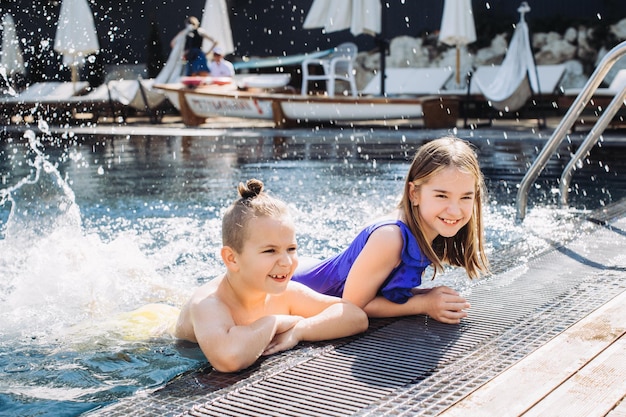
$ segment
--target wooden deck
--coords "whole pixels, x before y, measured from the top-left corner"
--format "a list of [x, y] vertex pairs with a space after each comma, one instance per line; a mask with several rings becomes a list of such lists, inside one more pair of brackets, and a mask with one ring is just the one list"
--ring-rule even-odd
[[441, 417], [469, 416], [480, 409], [480, 416], [563, 416], [572, 417], [611, 416], [626, 416], [626, 312], [626, 292], [624, 292], [543, 346], [442, 413]]

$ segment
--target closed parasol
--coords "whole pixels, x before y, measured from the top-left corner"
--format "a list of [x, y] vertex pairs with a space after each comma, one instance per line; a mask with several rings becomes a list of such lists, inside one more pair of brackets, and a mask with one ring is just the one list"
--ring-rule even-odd
[[14, 21], [10, 14], [5, 14], [2, 19], [2, 48], [0, 54], [0, 66], [4, 71], [6, 77], [11, 77], [17, 74], [25, 74], [25, 68], [19, 40], [16, 33], [16, 29]]
[[460, 47], [472, 43], [476, 40], [476, 33], [471, 0], [445, 0], [442, 20], [439, 37], [440, 42], [456, 47], [456, 83], [460, 85]]
[[63, 0], [58, 21], [54, 45], [54, 50], [63, 55], [63, 60], [64, 64], [70, 66], [72, 71], [72, 82], [78, 81], [78, 67], [84, 62], [84, 58], [88, 55], [99, 51], [99, 43], [92, 13], [90, 8], [86, 0]]
[[205, 44], [211, 41], [205, 40], [204, 49], [212, 49], [215, 45], [219, 45], [225, 55], [235, 52], [234, 45], [229, 16], [225, 0], [206, 0], [200, 26], [217, 42], [211, 47]]
[[314, 0], [310, 10], [305, 19], [303, 26], [304, 29], [322, 28], [328, 33], [349, 29], [354, 36], [361, 34], [375, 35], [381, 32], [381, 6], [379, 0], [344, 0], [339, 2], [331, 0]]

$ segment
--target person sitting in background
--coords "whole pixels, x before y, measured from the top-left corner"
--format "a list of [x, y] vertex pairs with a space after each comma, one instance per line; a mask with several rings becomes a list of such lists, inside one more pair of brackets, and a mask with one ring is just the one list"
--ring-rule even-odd
[[223, 50], [218, 46], [213, 49], [213, 59], [209, 65], [210, 73], [212, 77], [232, 77], [236, 74], [232, 63], [227, 60], [223, 59]]
[[210, 72], [205, 53], [202, 49], [203, 39], [207, 39], [213, 42], [213, 48], [217, 42], [205, 31], [199, 26], [199, 21], [196, 17], [192, 16], [186, 19], [186, 28], [179, 32], [171, 41], [171, 46], [173, 49], [180, 36], [185, 36], [185, 43], [183, 57], [187, 62], [185, 73], [188, 76], [208, 76]]

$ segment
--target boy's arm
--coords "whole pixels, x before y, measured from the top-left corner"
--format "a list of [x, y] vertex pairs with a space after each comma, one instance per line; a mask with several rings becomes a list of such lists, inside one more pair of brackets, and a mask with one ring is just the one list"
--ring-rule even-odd
[[262, 354], [276, 333], [283, 333], [295, 325], [302, 318], [297, 316], [275, 315], [263, 317], [248, 325], [244, 326], [236, 325], [228, 309], [222, 304], [215, 300], [205, 299], [191, 307], [191, 318], [196, 339], [201, 349], [213, 367], [217, 370], [223, 372], [234, 372], [246, 368], [255, 362]]
[[292, 328], [285, 332], [279, 332], [264, 352], [267, 355], [291, 348], [301, 341], [317, 341], [335, 339], [361, 333], [367, 329], [369, 324], [367, 316], [363, 310], [351, 303], [336, 297], [329, 296], [318, 293], [299, 283], [290, 282], [286, 295], [289, 299], [290, 313], [304, 317]]

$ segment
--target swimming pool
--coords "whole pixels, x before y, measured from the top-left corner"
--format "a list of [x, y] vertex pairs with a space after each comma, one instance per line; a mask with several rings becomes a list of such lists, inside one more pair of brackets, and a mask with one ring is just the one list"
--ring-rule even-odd
[[[295, 209], [301, 255], [326, 256], [344, 247], [363, 223], [395, 206], [412, 153], [424, 141], [440, 134], [427, 131], [388, 131], [324, 129], [281, 132], [236, 130], [205, 136], [116, 136], [41, 135], [28, 140], [16, 133], [3, 135], [0, 141], [0, 175], [3, 203], [0, 207], [0, 371], [0, 414], [73, 416], [141, 390], [159, 386], [181, 372], [206, 364], [195, 345], [176, 343], [168, 338], [138, 339], [107, 325], [107, 318], [150, 302], [180, 303], [195, 286], [221, 272], [219, 256], [221, 213], [236, 195], [235, 184], [253, 176], [262, 179], [271, 192], [289, 202]], [[569, 208], [557, 209], [556, 180], [567, 160], [553, 159], [531, 192], [529, 212], [523, 224], [516, 223], [514, 202], [517, 184], [546, 139], [537, 134], [463, 131], [458, 135], [472, 141], [477, 147], [490, 191], [490, 202], [485, 211], [490, 255], [495, 257], [510, 245], [523, 245], [529, 256], [545, 247], [546, 239], [573, 236], [580, 231], [578, 220], [585, 212], [626, 196], [624, 144], [618, 135], [593, 151], [588, 164], [575, 174]], [[470, 282], [455, 270], [437, 279], [464, 291], [472, 290]], [[76, 323], [88, 324], [78, 332], [71, 330]], [[566, 144], [558, 151], [565, 156], [571, 151]], [[32, 174], [39, 165], [39, 177]]]

